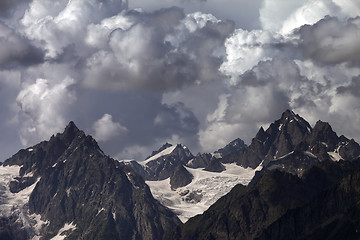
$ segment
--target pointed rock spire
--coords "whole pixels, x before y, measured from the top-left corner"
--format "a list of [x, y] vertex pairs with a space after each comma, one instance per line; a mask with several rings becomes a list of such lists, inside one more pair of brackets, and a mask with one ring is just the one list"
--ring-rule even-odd
[[262, 126], [261, 126], [258, 132], [255, 137], [255, 139], [256, 139], [262, 142], [266, 140], [268, 136], [268, 135], [264, 130]]
[[172, 189], [176, 189], [187, 185], [192, 182], [193, 176], [188, 170], [187, 172], [186, 168], [183, 165], [179, 164], [176, 168], [173, 175], [170, 178], [170, 184]]
[[84, 133], [80, 130], [78, 128], [73, 121], [70, 121], [68, 125], [66, 127], [63, 133], [60, 135], [62, 140], [67, 144], [67, 145], [71, 143], [76, 136], [80, 134], [84, 135]]

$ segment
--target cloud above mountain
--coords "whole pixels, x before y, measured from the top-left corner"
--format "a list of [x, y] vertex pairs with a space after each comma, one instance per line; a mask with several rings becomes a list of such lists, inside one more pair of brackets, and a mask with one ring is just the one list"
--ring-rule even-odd
[[[211, 0], [203, 1], [185, 1], [173, 0], [164, 2], [136, 0], [131, 1], [67, 0], [19, 0], [0, 2], [0, 42], [3, 46], [0, 51], [0, 97], [1, 103], [0, 130], [5, 133], [0, 142], [6, 148], [2, 152], [2, 161], [20, 148], [45, 140], [55, 133], [63, 129], [68, 121], [73, 120], [81, 128], [94, 135], [105, 152], [119, 158], [143, 158], [167, 141], [185, 143], [193, 151], [212, 151], [239, 137], [249, 142], [260, 126], [269, 124], [287, 108], [291, 108], [312, 123], [319, 119], [329, 122], [337, 132], [359, 140], [360, 130], [356, 123], [360, 122], [358, 94], [360, 71], [359, 67], [360, 5], [350, 0], [326, 0], [291, 2], [282, 0], [244, 1], [226, 0], [227, 4]], [[5, 139], [11, 139], [11, 144]]]

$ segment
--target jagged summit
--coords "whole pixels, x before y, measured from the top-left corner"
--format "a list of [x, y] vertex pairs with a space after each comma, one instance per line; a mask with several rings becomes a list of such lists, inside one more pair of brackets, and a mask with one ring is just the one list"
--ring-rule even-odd
[[336, 144], [336, 143], [339, 139], [339, 138], [335, 132], [333, 130], [329, 123], [318, 120], [320, 121], [317, 121], [313, 129], [313, 133], [310, 139], [309, 139], [311, 144], [312, 144], [317, 141], [326, 143], [326, 144], [330, 145], [331, 148], [334, 148]]
[[288, 119], [288, 117], [291, 121], [291, 119], [300, 118], [300, 116], [299, 115], [294, 113], [292, 110], [288, 109], [284, 111], [281, 116], [281, 119]]
[[70, 121], [66, 127], [65, 128], [65, 132], [68, 131], [80, 131], [76, 125], [73, 121]]
[[163, 151], [168, 148], [173, 146], [173, 145], [167, 142], [161, 146], [158, 150], [152, 152], [151, 155], [146, 158], [146, 160]]
[[145, 167], [146, 172], [145, 177], [146, 180], [163, 180], [173, 175], [175, 170], [178, 165], [185, 165], [194, 157], [188, 148], [184, 144], [179, 144], [173, 145], [166, 143], [156, 152], [156, 154], [148, 158], [142, 163]]
[[350, 142], [345, 136], [340, 137], [333, 131], [329, 123], [318, 121], [312, 129], [310, 125], [307, 121], [297, 114], [290, 110], [286, 110], [279, 119], [275, 121], [265, 130], [261, 127], [249, 146], [249, 147], [223, 157], [220, 161], [225, 162], [236, 162], [239, 166], [255, 168], [260, 164], [265, 168], [282, 168], [294, 174], [300, 174], [305, 169], [320, 161], [328, 159], [333, 160], [351, 160], [358, 156], [360, 149], [359, 145], [354, 141]]
[[215, 154], [218, 153], [222, 155], [220, 156], [223, 156], [239, 150], [247, 148], [247, 146], [244, 142], [244, 141], [239, 138], [236, 139], [232, 141], [224, 147], [214, 152]]
[[85, 135], [85, 133], [78, 128], [73, 121], [70, 121], [66, 127], [63, 133], [58, 133], [59, 137], [61, 137], [64, 141], [71, 142], [77, 135], [82, 134], [80, 135]]

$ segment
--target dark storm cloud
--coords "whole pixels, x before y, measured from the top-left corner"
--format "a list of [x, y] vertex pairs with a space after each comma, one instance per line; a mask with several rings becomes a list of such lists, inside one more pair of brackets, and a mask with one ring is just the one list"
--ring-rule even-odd
[[335, 17], [331, 17], [327, 16], [313, 25], [306, 25], [301, 27], [298, 32], [301, 40], [300, 46], [303, 52], [304, 56], [322, 64], [336, 64], [346, 62], [354, 63], [359, 65], [360, 61], [360, 19], [359, 17], [347, 20], [340, 20]]
[[44, 54], [41, 49], [35, 47], [31, 45], [29, 41], [0, 21], [0, 46], [1, 44], [0, 53], [0, 69], [7, 69], [24, 66], [28, 66], [39, 63], [43, 62]]
[[173, 105], [163, 104], [161, 109], [158, 113], [154, 120], [154, 126], [156, 131], [160, 131], [164, 136], [164, 137], [172, 134], [176, 134], [180, 136], [184, 136], [193, 135], [198, 132], [199, 128], [199, 122], [192, 111], [188, 108], [187, 108], [183, 103], [179, 102]]

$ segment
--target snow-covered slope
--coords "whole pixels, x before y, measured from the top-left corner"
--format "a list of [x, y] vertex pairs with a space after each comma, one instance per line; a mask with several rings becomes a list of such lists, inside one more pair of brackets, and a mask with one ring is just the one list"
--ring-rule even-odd
[[251, 180], [257, 170], [261, 170], [261, 166], [257, 169], [245, 168], [238, 166], [234, 163], [230, 164], [224, 164], [226, 170], [220, 173], [204, 171], [203, 169], [198, 169], [186, 168], [194, 177], [193, 181], [188, 185], [184, 187], [172, 190], [170, 184], [170, 178], [160, 181], [145, 181], [150, 187], [153, 196], [163, 204], [171, 209], [177, 214], [181, 221], [186, 222], [189, 218], [202, 213], [206, 210], [221, 197], [228, 193], [236, 184], [240, 184], [247, 185]]
[[0, 217], [16, 219], [15, 224], [19, 224], [23, 231], [27, 232], [27, 235], [32, 236], [32, 239], [35, 240], [40, 238], [40, 234], [39, 232], [42, 225], [47, 223], [40, 220], [40, 216], [35, 214], [30, 215], [27, 204], [29, 201], [29, 197], [36, 185], [39, 180], [30, 186], [17, 193], [12, 193], [9, 188], [9, 184], [14, 178], [19, 177], [20, 166], [0, 166]]
[[139, 162], [144, 165], [145, 165], [145, 164], [161, 157], [164, 156], [168, 155], [174, 151], [174, 149], [178, 146], [176, 145], [172, 146], [171, 146], [158, 153], [142, 162]]

